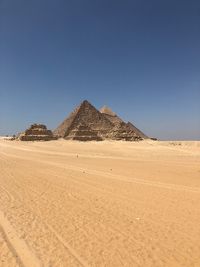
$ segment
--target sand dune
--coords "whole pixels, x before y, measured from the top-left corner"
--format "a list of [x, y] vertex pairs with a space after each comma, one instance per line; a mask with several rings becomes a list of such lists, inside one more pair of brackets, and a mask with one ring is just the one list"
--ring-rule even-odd
[[136, 142], [96, 142], [82, 143], [70, 141], [31, 142], [9, 141], [0, 139], [0, 267], [26, 266], [30, 267], [39, 266], [49, 267], [66, 266], [150, 266], [154, 267], [167, 266], [186, 267], [200, 266], [200, 142], [156, 142], [152, 141]]

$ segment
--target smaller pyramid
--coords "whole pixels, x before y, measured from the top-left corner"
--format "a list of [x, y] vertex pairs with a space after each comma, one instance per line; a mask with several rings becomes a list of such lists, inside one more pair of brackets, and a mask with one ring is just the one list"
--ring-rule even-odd
[[53, 136], [53, 134], [51, 130], [48, 130], [46, 126], [42, 124], [32, 124], [27, 130], [19, 135], [18, 139], [22, 141], [46, 141], [53, 140], [57, 139], [57, 138]]

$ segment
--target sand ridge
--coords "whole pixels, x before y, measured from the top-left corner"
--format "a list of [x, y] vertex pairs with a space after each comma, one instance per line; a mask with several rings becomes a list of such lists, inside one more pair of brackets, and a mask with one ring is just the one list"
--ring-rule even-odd
[[[62, 140], [47, 142], [23, 142], [0, 140], [0, 266], [169, 266], [200, 266], [199, 256], [200, 250], [199, 238], [200, 230], [199, 224], [200, 218], [199, 210], [200, 202], [200, 142], [159, 142], [147, 141], [135, 143], [107, 141], [99, 143], [94, 142], [84, 143]], [[28, 263], [27, 259], [31, 260], [33, 264]]]

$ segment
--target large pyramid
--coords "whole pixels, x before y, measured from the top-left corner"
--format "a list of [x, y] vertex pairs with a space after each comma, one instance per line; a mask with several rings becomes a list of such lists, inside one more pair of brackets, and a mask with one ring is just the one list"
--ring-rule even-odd
[[76, 129], [81, 125], [86, 125], [88, 130], [90, 129], [92, 131], [96, 133], [98, 137], [103, 137], [113, 128], [113, 124], [102, 114], [92, 105], [86, 100], [84, 100], [69, 116], [69, 117], [64, 120], [58, 127], [58, 128], [54, 130], [54, 135], [68, 139], [68, 136], [70, 136], [72, 131]]
[[96, 140], [112, 139], [113, 140], [124, 140], [131, 141], [140, 140], [143, 138], [134, 131], [135, 130], [122, 120], [114, 113], [107, 107], [103, 107], [100, 111], [98, 110], [86, 100], [84, 100], [54, 131], [54, 136], [61, 137], [67, 139], [79, 140], [83, 141]]

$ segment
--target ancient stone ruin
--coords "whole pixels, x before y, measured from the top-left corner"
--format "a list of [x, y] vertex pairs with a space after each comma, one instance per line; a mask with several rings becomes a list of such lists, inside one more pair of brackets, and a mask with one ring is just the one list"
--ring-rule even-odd
[[148, 137], [133, 125], [129, 123], [126, 123], [107, 107], [104, 106], [100, 111], [98, 110], [86, 100], [85, 100], [54, 130], [53, 134], [59, 138], [60, 137], [67, 139], [79, 140], [81, 141], [98, 140], [96, 141], [108, 139], [113, 140], [117, 140], [134, 141], [141, 140]]
[[86, 125], [82, 124], [81, 124], [74, 128], [73, 128], [65, 138], [66, 139], [71, 140], [88, 141], [94, 141], [92, 140], [98, 141], [102, 141], [102, 138], [97, 135], [97, 132], [94, 131]]
[[53, 134], [51, 130], [48, 130], [46, 126], [42, 124], [34, 124], [29, 127], [31, 128], [29, 128], [19, 135], [18, 139], [22, 141], [46, 141], [53, 140], [57, 139]]

